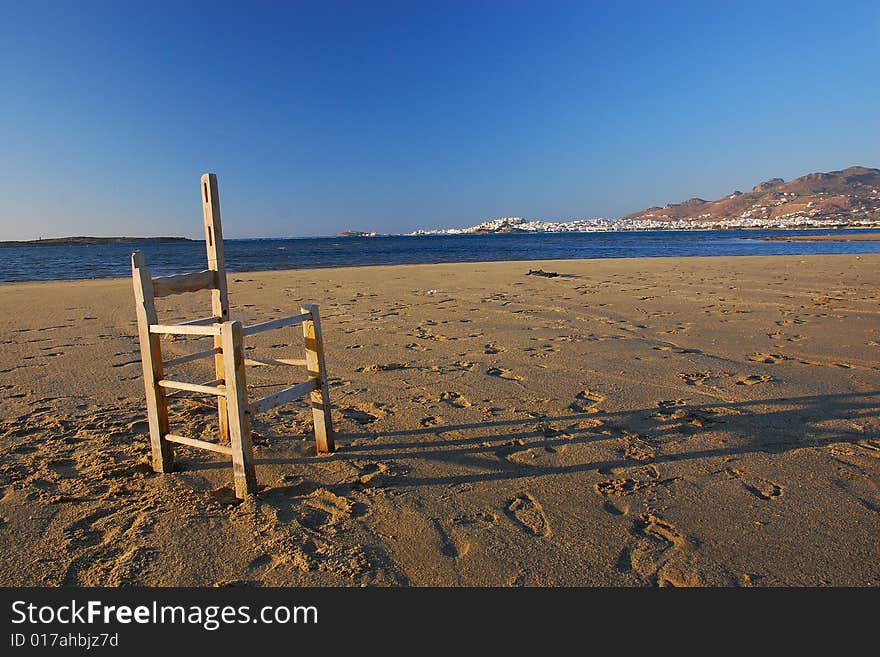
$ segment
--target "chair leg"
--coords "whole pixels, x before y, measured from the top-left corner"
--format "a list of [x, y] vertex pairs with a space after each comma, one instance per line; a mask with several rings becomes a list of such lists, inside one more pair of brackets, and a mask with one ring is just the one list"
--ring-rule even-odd
[[132, 256], [132, 273], [141, 357], [147, 407], [147, 414], [151, 443], [153, 470], [162, 474], [173, 470], [173, 451], [171, 443], [164, 438], [169, 432], [169, 423], [167, 407], [164, 391], [156, 384], [163, 376], [160, 341], [159, 336], [150, 333], [149, 325], [157, 323], [152, 277], [141, 252], [135, 252]]
[[257, 486], [249, 420], [244, 358], [242, 325], [239, 321], [221, 323], [221, 335], [225, 370], [226, 406], [232, 455], [235, 491], [237, 497], [243, 499], [256, 492]]
[[[212, 314], [221, 322], [229, 320], [229, 306], [223, 244], [218, 181], [216, 174], [206, 173], [201, 176], [201, 188], [208, 270], [216, 271], [216, 287], [211, 288]], [[218, 398], [218, 413], [220, 442], [222, 443], [229, 439], [228, 416], [225, 398]], [[222, 351], [222, 345], [219, 337], [215, 337], [213, 346], [222, 352], [215, 355], [215, 371], [217, 380], [225, 377], [225, 366]]]
[[335, 451], [334, 433], [331, 416], [330, 402], [322, 337], [319, 314], [317, 305], [310, 304], [301, 307], [301, 314], [309, 313], [312, 317], [303, 322], [307, 367], [310, 379], [317, 380], [317, 387], [310, 394], [310, 405], [312, 409], [317, 453], [329, 453]]

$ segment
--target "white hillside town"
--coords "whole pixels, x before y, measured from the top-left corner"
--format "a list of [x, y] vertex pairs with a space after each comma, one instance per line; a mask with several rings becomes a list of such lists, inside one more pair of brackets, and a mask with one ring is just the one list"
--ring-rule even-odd
[[[521, 216], [503, 217], [484, 221], [475, 227], [417, 230], [408, 235], [435, 235], [513, 233], [607, 232], [616, 231], [752, 229], [857, 228], [880, 227], [880, 188], [864, 179], [867, 175], [875, 179], [880, 170], [854, 167], [832, 174], [812, 174], [796, 180], [792, 184], [811, 179], [822, 181], [835, 180], [847, 175], [845, 182], [851, 189], [838, 191], [813, 190], [797, 193], [780, 188], [784, 181], [778, 177], [761, 183], [752, 190], [752, 203], [740, 204], [733, 199], [746, 198], [739, 190], [723, 198], [734, 203], [734, 207], [694, 198], [681, 204], [650, 208], [638, 214], [617, 218], [584, 218], [568, 220], [527, 219]], [[704, 207], [706, 211], [696, 215], [694, 210]]]
[[758, 205], [737, 217], [715, 218], [710, 215], [703, 215], [697, 219], [668, 219], [658, 212], [656, 218], [647, 215], [639, 219], [614, 219], [600, 218], [578, 219], [566, 221], [530, 220], [520, 217], [505, 217], [485, 221], [472, 227], [425, 230], [421, 229], [414, 231], [408, 235], [438, 235], [527, 232], [532, 233], [595, 232], [661, 230], [763, 229], [835, 228], [839, 227], [866, 228], [880, 226], [880, 214], [853, 210], [851, 216], [844, 221], [837, 217], [831, 219], [811, 216], [800, 212], [770, 218], [767, 214], [770, 208]]
[[466, 228], [456, 228], [429, 230], [416, 230], [410, 235], [430, 235], [453, 234], [518, 232], [597, 232], [614, 230], [612, 221], [603, 218], [587, 219], [580, 219], [569, 221], [557, 221], [527, 220], [521, 217], [503, 217], [482, 222], [478, 225]]

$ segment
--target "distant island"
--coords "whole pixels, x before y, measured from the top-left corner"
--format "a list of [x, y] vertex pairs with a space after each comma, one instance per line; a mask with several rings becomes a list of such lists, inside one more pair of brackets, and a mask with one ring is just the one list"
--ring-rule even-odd
[[337, 233], [337, 237], [376, 237], [378, 233], [373, 232], [350, 230]]
[[780, 178], [773, 178], [758, 184], [749, 192], [736, 191], [713, 202], [694, 197], [680, 203], [648, 208], [619, 218], [594, 218], [567, 220], [532, 220], [521, 217], [505, 217], [489, 220], [472, 227], [414, 231], [411, 235], [479, 234], [514, 233], [639, 231], [645, 230], [793, 229], [810, 228], [867, 228], [880, 227], [880, 169], [855, 166], [843, 170], [824, 173], [812, 173], [787, 182]]
[[73, 237], [52, 238], [18, 241], [0, 241], [0, 247], [31, 246], [96, 245], [124, 243], [154, 243], [177, 242], [191, 242], [195, 240], [183, 237], [100, 237], [77, 236]]

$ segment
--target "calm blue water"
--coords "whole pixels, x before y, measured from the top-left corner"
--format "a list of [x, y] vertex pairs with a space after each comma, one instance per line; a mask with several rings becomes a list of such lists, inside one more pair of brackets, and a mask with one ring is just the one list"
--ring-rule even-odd
[[[771, 242], [754, 239], [761, 236], [872, 232], [868, 230], [729, 231], [666, 231], [599, 233], [527, 234], [380, 237], [370, 238], [317, 238], [225, 240], [227, 268], [229, 272], [393, 264], [479, 261], [635, 257], [738, 255], [880, 253], [880, 241], [858, 242]], [[0, 282], [118, 277], [130, 276], [130, 253], [136, 249], [142, 250], [153, 275], [163, 275], [203, 269], [205, 265], [204, 243], [200, 242], [23, 247], [0, 248]]]

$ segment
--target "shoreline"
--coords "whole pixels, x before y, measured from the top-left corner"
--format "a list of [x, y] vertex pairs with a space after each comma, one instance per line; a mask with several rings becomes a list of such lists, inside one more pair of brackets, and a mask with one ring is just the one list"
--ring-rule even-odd
[[797, 242], [849, 242], [872, 241], [880, 241], [880, 233], [857, 233], [853, 234], [830, 234], [808, 235], [786, 236], [768, 236], [755, 239], [766, 241]]
[[[872, 252], [828, 254], [755, 254], [733, 255], [728, 254], [710, 255], [641, 256], [637, 257], [611, 256], [600, 258], [536, 258], [530, 259], [446, 261], [419, 263], [377, 264], [365, 264], [340, 266], [308, 267], [297, 269], [269, 269], [234, 271], [227, 270], [227, 279], [237, 276], [261, 274], [285, 274], [356, 270], [381, 268], [418, 267], [431, 267], [465, 265], [493, 265], [514, 264], [599, 262], [608, 261], [658, 261], [682, 259], [691, 260], [703, 259], [709, 261], [730, 258], [805, 258], [828, 257], [847, 257], [860, 258], [880, 255]], [[130, 276], [109, 276], [107, 277], [24, 280], [16, 281], [0, 281], [0, 287], [14, 285], [38, 284], [79, 283], [98, 281], [130, 281]], [[202, 263], [195, 263], [191, 271], [197, 271]], [[874, 240], [853, 240], [857, 241], [876, 241]], [[880, 241], [880, 233], [876, 239]], [[153, 274], [154, 278], [160, 274]]]

